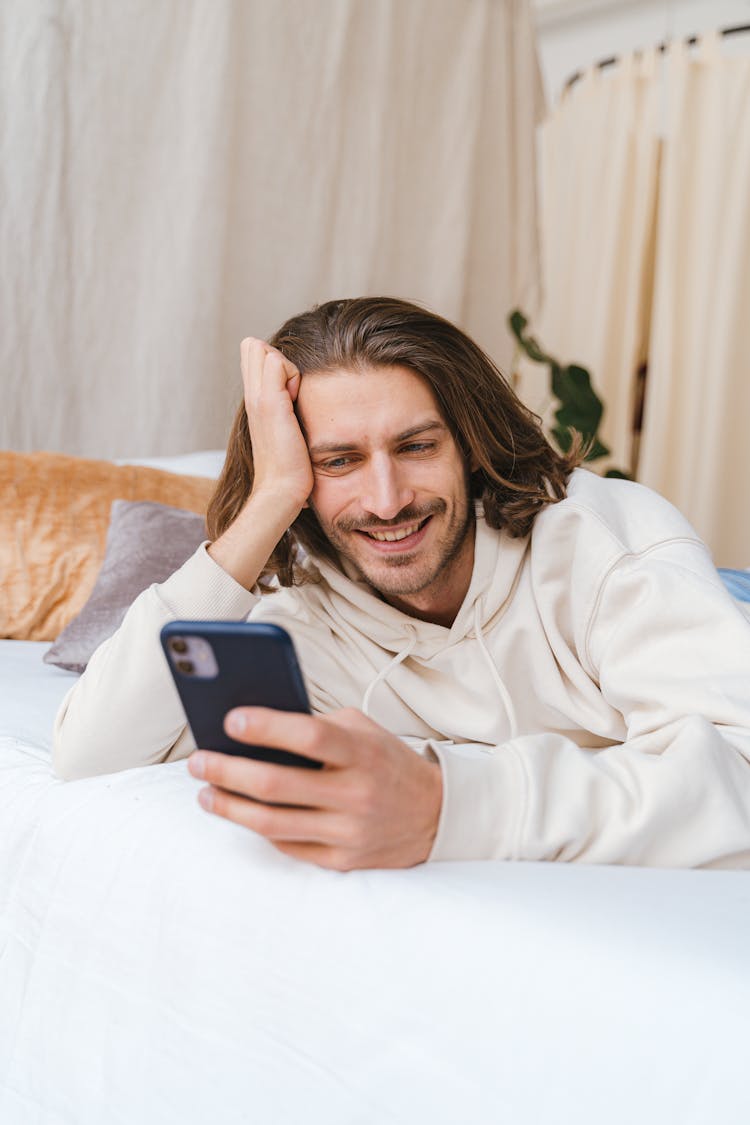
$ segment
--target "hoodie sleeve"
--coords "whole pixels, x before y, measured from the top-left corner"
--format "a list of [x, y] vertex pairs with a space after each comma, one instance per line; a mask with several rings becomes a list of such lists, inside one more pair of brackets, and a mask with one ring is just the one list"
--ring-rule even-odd
[[244, 619], [259, 599], [239, 584], [209, 556], [204, 543], [190, 559], [164, 583], [150, 587], [134, 601], [117, 632], [97, 649], [81, 677], [64, 699], [54, 723], [53, 766], [60, 777], [69, 780], [186, 757], [195, 747], [158, 638], [163, 624], [176, 619]]
[[602, 585], [586, 632], [587, 662], [596, 674], [603, 697], [623, 715], [627, 730], [625, 742], [597, 751], [582, 749], [566, 736], [551, 733], [522, 735], [498, 747], [427, 745], [426, 750], [441, 762], [444, 779], [444, 802], [431, 860], [481, 858], [578, 861], [666, 866], [746, 866], [750, 860], [750, 624], [726, 593], [703, 546], [682, 541], [620, 559]]

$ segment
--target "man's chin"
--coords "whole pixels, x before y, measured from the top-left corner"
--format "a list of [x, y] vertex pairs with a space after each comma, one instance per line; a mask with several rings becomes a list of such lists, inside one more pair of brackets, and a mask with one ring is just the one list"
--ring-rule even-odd
[[429, 586], [434, 577], [419, 573], [412, 557], [392, 557], [375, 566], [363, 566], [359, 560], [351, 560], [364, 580], [381, 595], [387, 598], [401, 598], [419, 593]]

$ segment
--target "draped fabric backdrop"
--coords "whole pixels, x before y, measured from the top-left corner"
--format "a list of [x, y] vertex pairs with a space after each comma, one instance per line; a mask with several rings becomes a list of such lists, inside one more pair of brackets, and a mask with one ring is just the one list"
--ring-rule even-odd
[[[633, 422], [637, 371], [646, 358], [649, 321], [658, 156], [656, 117], [658, 107], [654, 51], [639, 58], [627, 57], [614, 73], [591, 69], [571, 89], [540, 130], [541, 233], [543, 302], [532, 328], [549, 353], [589, 368], [606, 407], [601, 430], [602, 439], [612, 451], [611, 463], [628, 470], [633, 460]], [[547, 368], [524, 366], [519, 391], [531, 406], [543, 413], [549, 379]]]
[[[660, 60], [652, 53], [623, 60], [615, 69], [590, 73], [567, 92], [544, 127], [542, 146], [542, 309], [532, 325], [549, 353], [587, 366], [606, 407], [602, 433], [617, 467], [637, 466], [636, 478], [663, 493], [684, 512], [711, 548], [717, 565], [750, 567], [750, 521], [747, 516], [750, 475], [747, 432], [750, 414], [750, 40], [746, 57], [725, 57], [718, 34], [706, 35], [697, 53], [676, 42]], [[647, 363], [643, 429], [638, 450], [633, 447], [632, 431], [638, 367]], [[532, 407], [544, 406], [540, 370], [524, 367], [520, 391]]]
[[638, 478], [666, 495], [687, 515], [712, 548], [718, 565], [750, 567], [750, 40], [747, 57], [723, 58], [718, 36], [708, 36], [696, 57], [690, 57], [680, 43], [670, 50], [666, 143], [661, 178], [654, 302], [645, 413]]
[[222, 444], [239, 395], [238, 344], [244, 334], [267, 336], [289, 315], [331, 297], [384, 293], [415, 299], [458, 322], [504, 365], [511, 359], [506, 317], [513, 305], [533, 300], [537, 280], [534, 131], [542, 99], [528, 0], [117, 0], [6, 0], [0, 8], [0, 376], [0, 445], [20, 450], [43, 448], [96, 456], [148, 455]]

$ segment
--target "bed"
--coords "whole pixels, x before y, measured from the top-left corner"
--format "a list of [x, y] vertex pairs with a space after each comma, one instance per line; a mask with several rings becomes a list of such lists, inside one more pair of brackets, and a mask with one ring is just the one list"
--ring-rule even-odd
[[342, 1125], [361, 1123], [597, 1123], [748, 1123], [750, 1113], [745, 1051], [750, 1031], [750, 872], [652, 870], [548, 864], [444, 863], [398, 872], [329, 872], [288, 859], [242, 828], [203, 813], [195, 798], [199, 785], [180, 762], [70, 783], [57, 781], [50, 766], [52, 718], [75, 674], [43, 663], [46, 642], [7, 640], [0, 642], [0, 1118], [3, 1125], [246, 1122]]

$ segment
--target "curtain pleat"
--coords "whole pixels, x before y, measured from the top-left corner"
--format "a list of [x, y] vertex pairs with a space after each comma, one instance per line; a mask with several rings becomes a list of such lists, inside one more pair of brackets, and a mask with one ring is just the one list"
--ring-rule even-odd
[[[654, 81], [655, 57], [653, 50], [638, 58], [628, 57], [613, 71], [590, 70], [567, 92], [543, 126], [540, 139], [542, 305], [532, 327], [547, 351], [565, 363], [576, 363], [589, 369], [595, 388], [606, 405], [600, 433], [612, 454], [602, 465], [629, 469], [633, 462], [633, 426], [638, 370], [646, 358], [659, 150], [657, 130], [658, 92]], [[520, 393], [531, 407], [548, 416], [548, 370], [524, 365], [521, 369]]]
[[287, 317], [328, 298], [383, 293], [414, 299], [457, 321], [504, 365], [511, 359], [506, 314], [537, 289], [534, 128], [543, 104], [528, 0], [281, 0], [76, 0], [8, 0], [0, 8], [0, 369], [3, 384], [0, 445], [21, 450], [45, 448], [96, 456], [146, 455], [222, 445], [239, 392], [238, 345], [244, 335], [268, 336]]
[[[724, 56], [719, 33], [705, 35], [697, 53], [676, 42], [662, 59], [654, 51], [622, 59], [615, 68], [587, 73], [566, 95], [545, 124], [541, 142], [541, 222], [543, 303], [533, 327], [549, 354], [587, 367], [606, 406], [601, 435], [613, 453], [591, 467], [636, 468], [637, 479], [662, 493], [682, 510], [711, 548], [717, 565], [750, 568], [750, 458], [747, 452], [750, 405], [750, 56]], [[521, 392], [527, 403], [550, 418], [547, 370], [525, 364], [521, 370]], [[639, 400], [638, 369], [647, 367], [642, 432], [634, 436], [634, 412]]]
[[666, 140], [660, 190], [654, 300], [639, 479], [661, 492], [680, 507], [712, 549], [717, 565], [750, 567], [750, 455], [747, 448], [750, 423], [750, 57], [722, 57], [719, 37], [705, 36], [698, 55], [690, 55], [681, 44], [674, 44], [669, 53]]

